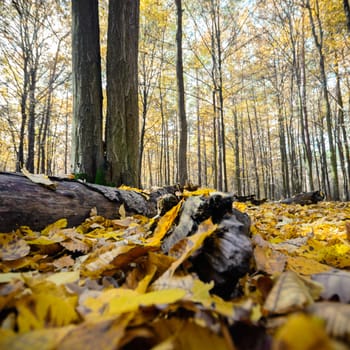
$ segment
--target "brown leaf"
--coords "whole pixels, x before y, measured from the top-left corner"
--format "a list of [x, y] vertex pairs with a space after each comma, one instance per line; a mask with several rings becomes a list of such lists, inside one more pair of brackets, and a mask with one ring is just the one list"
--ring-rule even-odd
[[58, 259], [56, 259], [53, 263], [54, 267], [58, 268], [56, 269], [61, 269], [65, 267], [69, 267], [74, 265], [75, 261], [73, 260], [71, 256], [67, 256], [67, 255], [62, 257]]
[[48, 176], [41, 174], [31, 174], [26, 168], [22, 168], [22, 173], [30, 180], [35, 183], [40, 184], [52, 190], [56, 190], [57, 184], [51, 181], [48, 177]]
[[117, 318], [90, 322], [85, 322], [79, 325], [66, 335], [62, 342], [57, 346], [57, 350], [97, 350], [95, 349], [112, 350], [117, 349], [119, 343], [125, 332], [126, 327], [130, 319], [130, 315], [124, 315]]
[[25, 240], [21, 239], [15, 234], [0, 234], [0, 259], [3, 261], [13, 261], [24, 257], [28, 255], [30, 251], [30, 247]]
[[263, 307], [265, 311], [271, 314], [283, 314], [289, 312], [300, 310], [309, 305], [313, 303], [313, 298], [308, 287], [307, 287], [302, 279], [294, 272], [290, 271], [285, 271], [287, 272], [282, 273], [275, 284], [267, 298]]
[[150, 251], [156, 249], [150, 246], [134, 245], [123, 245], [121, 246], [111, 245], [109, 246], [100, 248], [95, 250], [89, 257], [82, 265], [82, 271], [83, 275], [90, 277], [97, 277], [106, 271], [121, 268], [132, 262], [139, 257], [145, 255]]
[[79, 240], [75, 239], [71, 239], [63, 242], [60, 242], [60, 245], [67, 249], [68, 251], [73, 252], [80, 252], [85, 254], [89, 252], [90, 248], [91, 247], [87, 244]]
[[254, 256], [257, 268], [258, 271], [265, 272], [272, 275], [283, 272], [285, 268], [287, 260], [288, 259], [286, 255], [275, 250], [269, 247], [264, 247], [256, 246], [254, 249]]
[[347, 238], [349, 242], [350, 240], [350, 221], [347, 221], [345, 224]]

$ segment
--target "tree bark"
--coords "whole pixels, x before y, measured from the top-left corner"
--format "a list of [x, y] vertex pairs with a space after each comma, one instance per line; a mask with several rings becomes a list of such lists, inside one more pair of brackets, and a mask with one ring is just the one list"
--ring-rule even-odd
[[110, 0], [109, 5], [108, 32], [107, 45], [107, 107], [106, 130], [106, 145], [107, 169], [106, 179], [107, 183], [114, 184], [118, 186], [122, 184], [134, 186], [138, 186], [139, 176], [138, 162], [139, 152], [138, 82], [138, 49], [139, 27], [139, 0]]
[[350, 32], [350, 9], [349, 0], [343, 0], [344, 11], [346, 16], [346, 22], [348, 31]]
[[101, 68], [99, 34], [98, 5], [98, 0], [72, 0], [72, 54], [73, 88], [73, 109], [72, 142], [72, 168], [75, 173], [83, 174], [89, 182], [101, 182], [103, 174], [102, 118], [102, 99]]
[[32, 229], [38, 231], [59, 219], [66, 218], [69, 226], [78, 226], [88, 217], [92, 208], [96, 207], [98, 215], [111, 219], [119, 217], [119, 208], [123, 204], [127, 215], [139, 214], [150, 217], [157, 214], [157, 199], [165, 194], [173, 194], [179, 189], [175, 186], [170, 186], [154, 190], [148, 197], [136, 191], [128, 191], [106, 186], [98, 185], [67, 179], [51, 177], [49, 178], [56, 183], [56, 189], [53, 190], [33, 182], [26, 177], [18, 173], [8, 173], [0, 172], [0, 233], [10, 232], [21, 226], [28, 226]]
[[177, 24], [176, 43], [177, 51], [176, 68], [178, 103], [178, 107], [179, 129], [179, 140], [178, 159], [179, 163], [178, 170], [178, 179], [180, 184], [183, 186], [188, 179], [187, 168], [187, 124], [185, 108], [184, 82], [183, 75], [182, 41], [182, 0], [176, 0], [177, 16]]

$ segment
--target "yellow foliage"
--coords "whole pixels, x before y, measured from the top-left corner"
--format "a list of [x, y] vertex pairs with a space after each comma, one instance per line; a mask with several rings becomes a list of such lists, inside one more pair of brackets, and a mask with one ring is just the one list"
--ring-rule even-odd
[[78, 321], [79, 318], [75, 310], [77, 300], [77, 296], [67, 297], [64, 299], [61, 298], [43, 291], [42, 293], [39, 293], [20, 300], [16, 305], [18, 313], [18, 318], [17, 320], [20, 333], [26, 332], [37, 329], [65, 326]]
[[273, 350], [332, 350], [333, 347], [325, 330], [324, 323], [320, 319], [302, 314], [296, 314], [289, 317], [285, 325], [278, 330], [275, 337], [275, 341], [273, 345]]

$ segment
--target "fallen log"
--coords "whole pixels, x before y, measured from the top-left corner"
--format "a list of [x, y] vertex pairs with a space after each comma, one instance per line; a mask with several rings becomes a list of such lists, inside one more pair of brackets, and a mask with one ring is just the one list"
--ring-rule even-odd
[[167, 193], [175, 193], [176, 187], [171, 186], [159, 189], [147, 195], [131, 190], [124, 190], [111, 187], [91, 184], [65, 178], [49, 177], [56, 185], [50, 188], [33, 182], [28, 178], [18, 173], [12, 173], [0, 172], [0, 232], [10, 232], [23, 225], [28, 226], [33, 230], [40, 231], [46, 226], [61, 218], [66, 218], [70, 227], [80, 225], [89, 215], [92, 208], [96, 207], [98, 214], [108, 218], [119, 218], [119, 207], [123, 204], [127, 215], [140, 214], [151, 217], [157, 214], [157, 199]]
[[301, 205], [316, 204], [320, 201], [322, 201], [325, 197], [323, 193], [321, 191], [317, 190], [318, 191], [303, 192], [295, 195], [295, 196], [281, 200], [280, 202], [284, 204], [299, 204]]

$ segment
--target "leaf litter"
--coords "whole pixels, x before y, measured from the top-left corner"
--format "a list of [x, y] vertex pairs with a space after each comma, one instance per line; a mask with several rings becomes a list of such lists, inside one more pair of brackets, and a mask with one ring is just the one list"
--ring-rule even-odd
[[161, 250], [162, 243], [176, 225], [184, 202], [193, 195], [208, 196], [211, 191], [199, 189], [192, 193], [187, 192], [179, 203], [160, 217], [149, 218], [138, 215], [126, 217], [122, 210], [118, 219], [106, 219], [94, 210], [81, 226], [68, 228], [65, 218], [53, 223], [40, 232], [34, 232], [28, 227], [21, 227], [14, 232], [0, 234], [0, 349], [108, 349], [304, 349], [350, 349], [350, 244], [349, 239], [350, 203], [324, 202], [312, 205], [288, 205], [280, 203], [265, 203], [259, 206], [236, 202], [233, 207], [248, 214], [252, 221], [250, 237], [254, 251], [250, 271], [239, 281], [237, 297], [225, 300], [212, 293], [214, 282], [204, 283], [191, 268], [191, 259], [201, 248], [206, 239], [210, 239], [218, 226], [210, 218], [201, 223], [194, 234], [178, 241], [167, 254]]

